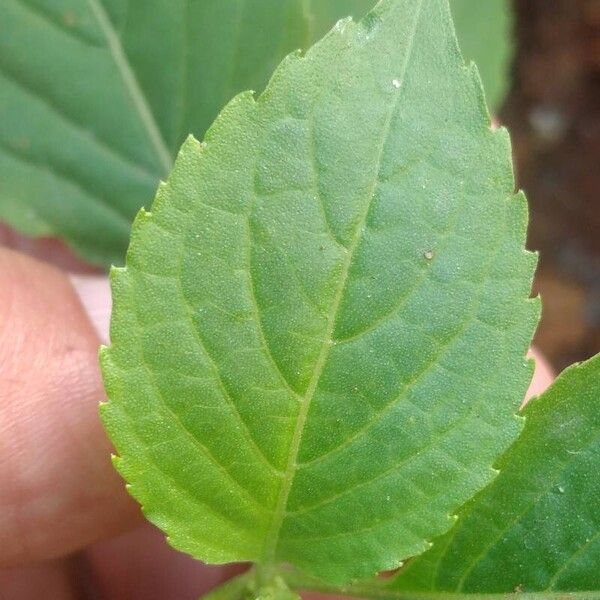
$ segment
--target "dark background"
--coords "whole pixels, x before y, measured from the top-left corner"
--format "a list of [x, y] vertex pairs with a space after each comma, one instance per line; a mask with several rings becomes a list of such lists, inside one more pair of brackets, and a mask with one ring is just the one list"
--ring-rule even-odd
[[509, 127], [513, 141], [518, 183], [528, 194], [531, 216], [529, 247], [540, 252], [540, 264], [534, 290], [543, 296], [544, 308], [542, 321], [535, 342], [556, 368], [561, 369], [575, 361], [585, 359], [600, 351], [600, 0], [516, 0], [517, 23], [516, 32], [517, 55], [513, 67], [513, 88], [500, 115], [501, 121]]

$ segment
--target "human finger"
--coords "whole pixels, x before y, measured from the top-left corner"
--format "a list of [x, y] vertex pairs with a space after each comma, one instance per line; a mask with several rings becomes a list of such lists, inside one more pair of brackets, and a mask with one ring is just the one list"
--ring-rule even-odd
[[72, 285], [64, 273], [27, 257], [7, 250], [0, 250], [0, 566], [18, 565], [63, 556], [106, 536], [116, 534], [136, 521], [140, 511], [126, 493], [121, 480], [110, 463], [111, 447], [98, 417], [98, 403], [104, 398], [97, 358], [99, 340]]

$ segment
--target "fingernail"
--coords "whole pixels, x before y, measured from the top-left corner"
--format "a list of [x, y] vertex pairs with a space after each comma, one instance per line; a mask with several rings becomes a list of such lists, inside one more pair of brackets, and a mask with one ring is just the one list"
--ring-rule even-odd
[[108, 343], [109, 339], [109, 329], [111, 309], [111, 300], [110, 285], [107, 277], [103, 276], [91, 276], [70, 274], [69, 278], [88, 316], [102, 343]]

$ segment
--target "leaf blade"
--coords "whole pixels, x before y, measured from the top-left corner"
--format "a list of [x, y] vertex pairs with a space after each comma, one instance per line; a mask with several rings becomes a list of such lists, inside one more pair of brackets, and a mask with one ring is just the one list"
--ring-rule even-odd
[[173, 165], [171, 154], [159, 129], [153, 113], [133, 71], [132, 67], [122, 45], [115, 27], [100, 0], [87, 0], [90, 9], [106, 41], [106, 45], [114, 62], [124, 86], [127, 90], [147, 134], [148, 139], [155, 151], [158, 159], [162, 166], [164, 174], [169, 173]]
[[[138, 209], [152, 198], [159, 179], [168, 173], [177, 149], [190, 130], [202, 135], [223, 104], [247, 85], [261, 89], [270, 71], [287, 52], [304, 45], [306, 24], [297, 0], [282, 2], [265, 1], [244, 17], [242, 41], [247, 49], [233, 57], [231, 87], [220, 86], [223, 75], [214, 59], [227, 53], [235, 40], [218, 32], [228, 15], [242, 3], [232, 0], [216, 3], [182, 3], [109, 0], [9, 0], [0, 7], [1, 146], [8, 157], [0, 174], [7, 183], [0, 196], [0, 217], [29, 235], [60, 235], [92, 262], [121, 264], [127, 244], [128, 227]], [[19, 181], [10, 172], [15, 160], [29, 173]], [[72, 179], [84, 188], [85, 195], [72, 190]], [[121, 213], [118, 224], [106, 217], [109, 212]], [[202, 33], [204, 44], [193, 42]], [[274, 30], [270, 36], [262, 35], [266, 28]], [[31, 164], [44, 168], [42, 175]], [[48, 186], [48, 175], [55, 184]]]
[[[524, 251], [525, 208], [523, 198], [515, 195], [506, 133], [491, 131], [477, 74], [462, 65], [445, 1], [385, 1], [361, 23], [343, 22], [303, 57], [292, 55], [280, 65], [263, 96], [239, 95], [218, 118], [202, 144], [186, 142], [167, 185], [162, 187], [151, 215], [142, 212], [135, 224], [125, 271], [116, 271], [112, 348], [104, 354], [103, 365], [110, 401], [102, 413], [121, 457], [119, 466], [150, 519], [164, 527], [174, 545], [207, 561], [242, 560], [290, 562], [333, 583], [366, 576], [424, 550], [430, 537], [451, 527], [450, 513], [490, 480], [492, 462], [521, 428], [513, 413], [532, 373], [523, 360], [537, 317], [537, 305], [527, 299], [535, 260]], [[144, 466], [149, 454], [200, 502], [191, 525], [174, 507], [167, 483], [155, 497], [149, 490], [161, 480]], [[497, 371], [484, 385], [463, 369], [467, 359], [475, 372]], [[170, 456], [157, 455], [151, 446], [156, 438], [169, 449]], [[189, 436], [199, 439], [209, 452], [198, 452]], [[217, 532], [228, 519], [226, 539]], [[220, 469], [206, 455], [220, 457]], [[139, 298], [153, 299], [141, 309]], [[181, 434], [181, 421], [192, 434]]]
[[[263, 89], [273, 68], [287, 52], [308, 46], [345, 14], [361, 15], [374, 5], [374, 0], [339, 0], [334, 3], [266, 0], [250, 3], [227, 0], [218, 3], [190, 2], [101, 0], [7, 0], [0, 8], [0, 145], [4, 156], [1, 168], [0, 218], [28, 235], [56, 235], [64, 237], [85, 258], [97, 264], [121, 264], [127, 242], [127, 227], [138, 209], [152, 198], [158, 180], [169, 172], [175, 153], [189, 132], [201, 136], [227, 100], [242, 89]], [[459, 20], [465, 31], [480, 31], [467, 20]]]
[[437, 589], [470, 593], [499, 593], [521, 589], [526, 592], [555, 593], [599, 590], [600, 584], [596, 567], [600, 554], [600, 531], [597, 474], [600, 385], [600, 358], [567, 369], [547, 392], [532, 401], [525, 411], [527, 420], [524, 433], [502, 459], [498, 479], [465, 507], [457, 528], [439, 542], [439, 547], [415, 561], [391, 588]]

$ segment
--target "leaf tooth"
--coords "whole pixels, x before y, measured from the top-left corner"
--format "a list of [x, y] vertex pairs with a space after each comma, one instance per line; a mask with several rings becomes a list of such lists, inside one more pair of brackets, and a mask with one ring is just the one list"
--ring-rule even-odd
[[114, 362], [112, 359], [112, 355], [110, 347], [102, 346], [99, 352], [99, 360], [102, 372], [103, 382], [107, 395], [107, 399], [100, 402], [100, 406], [99, 410], [104, 420], [108, 417], [108, 413], [112, 408], [113, 401], [111, 400], [112, 394], [116, 387], [115, 377], [111, 377], [111, 373], [110, 369], [114, 366]]
[[[113, 311], [114, 316], [115, 310], [125, 305], [129, 302], [130, 294], [130, 279], [127, 267], [115, 267], [111, 267], [109, 278], [110, 282]], [[113, 361], [113, 355], [112, 344], [118, 336], [120, 325], [113, 316], [110, 323], [109, 338], [111, 345], [107, 347], [104, 346], [100, 349], [99, 358], [102, 369], [105, 387], [108, 387], [107, 375], [110, 371], [109, 361]]]
[[[466, 61], [463, 55], [454, 25], [451, 25], [452, 32], [451, 36], [452, 40], [452, 51], [455, 59], [462, 71], [467, 75], [467, 79], [470, 81], [475, 101], [474, 105], [479, 111], [481, 121], [488, 129], [492, 130], [492, 120], [489, 111], [482, 79], [478, 68], [473, 60]], [[444, 20], [449, 23], [455, 23], [453, 18], [449, 2], [446, 1], [441, 3], [441, 10], [445, 13]]]
[[[306, 54], [298, 49], [285, 56], [273, 73], [264, 91], [256, 97], [253, 91], [248, 93], [252, 94], [252, 100], [258, 104], [263, 104], [269, 100], [277, 89], [278, 84], [282, 82], [282, 81], [290, 70], [295, 68], [297, 64], [309, 57], [310, 49]], [[248, 92], [243, 92], [238, 96], [242, 96]]]
[[111, 280], [117, 278], [126, 270], [125, 267], [112, 265], [109, 270], [109, 277]]
[[[144, 245], [141, 242], [137, 243], [138, 238], [140, 240], [144, 238], [146, 234], [145, 233], [152, 221], [153, 214], [144, 208], [141, 208], [136, 215], [132, 224], [130, 238], [130, 243], [126, 257], [126, 265], [124, 271], [123, 276], [126, 274], [128, 267], [135, 264], [137, 259], [138, 249]], [[122, 277], [118, 277], [120, 281]]]
[[[110, 347], [105, 345], [100, 346], [98, 355], [100, 364], [103, 369], [106, 366], [110, 358]], [[101, 402], [101, 404], [105, 404], [109, 400]]]
[[[491, 119], [486, 125], [486, 131], [490, 144], [489, 150], [496, 156], [498, 161], [497, 170], [498, 173], [497, 178], [500, 185], [506, 190], [507, 196], [506, 200], [510, 200], [516, 193], [516, 183], [512, 159], [512, 146], [510, 136], [508, 130], [502, 126], [495, 128], [491, 128]], [[524, 224], [526, 227], [527, 219], [527, 209], [525, 205], [525, 213], [523, 217]], [[518, 229], [519, 233], [522, 229]]]
[[[151, 219], [152, 215], [151, 211], [147, 211], [143, 206], [136, 215], [132, 224], [132, 240], [134, 236], [140, 234]], [[130, 243], [130, 248], [136, 244]]]
[[348, 30], [352, 25], [354, 23], [354, 19], [350, 16], [343, 18], [338, 20], [334, 26], [327, 35], [333, 35], [338, 34], [345, 35]]
[[158, 185], [156, 195], [154, 200], [152, 204], [152, 212], [160, 212], [164, 206], [170, 201], [169, 195], [170, 187], [167, 181], [160, 181]]
[[251, 90], [247, 90], [240, 93], [233, 97], [224, 107], [204, 135], [204, 145], [198, 141], [199, 146], [194, 146], [189, 137], [179, 153], [178, 158], [183, 154], [184, 150], [192, 148], [197, 151], [203, 152], [209, 149], [212, 142], [218, 142], [231, 123], [243, 121], [249, 118], [254, 109], [256, 103], [255, 92]]
[[109, 276], [111, 287], [111, 293], [113, 301], [113, 304], [120, 301], [123, 297], [127, 288], [127, 284], [126, 280], [128, 275], [126, 267], [116, 267], [111, 267]]
[[194, 135], [190, 133], [186, 138], [181, 147], [178, 155], [186, 151], [191, 149], [202, 153], [203, 146], [203, 142], [197, 139]]
[[[520, 425], [524, 425], [527, 419], [527, 418], [523, 413], [519, 411], [520, 412], [515, 412], [512, 416]], [[533, 359], [528, 359], [526, 360], [530, 363], [534, 362]]]
[[541, 311], [542, 303], [542, 299], [540, 294], [530, 298], [526, 298], [525, 301], [532, 304], [535, 304], [538, 311]]
[[482, 120], [489, 129], [494, 132], [503, 128], [493, 129], [492, 126], [492, 119], [487, 104], [484, 87], [480, 72], [475, 62], [472, 60], [465, 64], [465, 68], [471, 84], [472, 86], [472, 90], [475, 94], [476, 102], [476, 106], [479, 110]]

